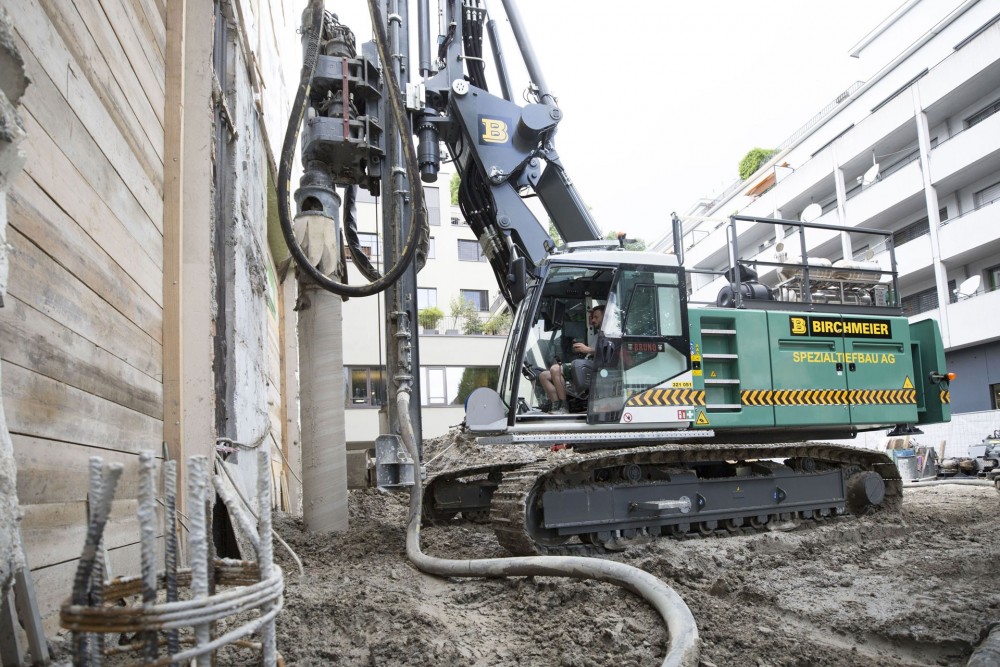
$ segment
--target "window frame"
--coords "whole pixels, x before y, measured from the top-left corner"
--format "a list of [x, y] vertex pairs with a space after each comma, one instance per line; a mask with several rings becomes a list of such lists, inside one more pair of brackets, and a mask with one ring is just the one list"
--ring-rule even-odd
[[[421, 287], [417, 286], [417, 297], [418, 311], [431, 307], [437, 308], [437, 287]], [[421, 294], [422, 292], [433, 295], [433, 303], [426, 303], [421, 306]]]
[[[458, 261], [471, 262], [486, 262], [486, 257], [479, 242], [475, 240], [465, 239], [457, 239], [457, 253]], [[463, 247], [468, 248], [473, 247], [468, 244], [472, 244], [476, 249], [476, 260], [463, 258]]]
[[489, 298], [489, 291], [481, 289], [470, 289], [460, 288], [460, 298], [467, 302], [473, 302], [465, 296], [468, 294], [475, 293], [479, 296], [478, 304], [472, 304], [477, 306], [477, 311], [481, 313], [488, 312], [490, 307]]
[[[345, 393], [345, 409], [379, 409], [387, 402], [386, 367], [382, 366], [351, 365], [344, 367]], [[365, 380], [365, 396], [354, 396], [354, 373], [357, 371], [363, 372]], [[373, 380], [373, 371], [381, 375], [381, 396], [376, 395], [379, 389], [378, 380]]]

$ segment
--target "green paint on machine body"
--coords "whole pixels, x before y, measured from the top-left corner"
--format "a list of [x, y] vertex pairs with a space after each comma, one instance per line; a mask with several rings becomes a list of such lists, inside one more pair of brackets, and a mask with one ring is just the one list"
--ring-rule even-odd
[[943, 348], [936, 322], [926, 321], [910, 325], [905, 317], [814, 314], [765, 310], [704, 308], [689, 310], [694, 388], [705, 390], [707, 427], [720, 431], [753, 427], [853, 427], [864, 429], [882, 425], [932, 423], [950, 420], [947, 386], [933, 384], [926, 369], [944, 368]]

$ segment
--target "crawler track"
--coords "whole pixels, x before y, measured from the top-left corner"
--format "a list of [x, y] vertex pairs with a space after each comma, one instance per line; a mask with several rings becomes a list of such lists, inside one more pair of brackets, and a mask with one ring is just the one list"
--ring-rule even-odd
[[[899, 511], [902, 497], [902, 483], [897, 469], [887, 457], [877, 452], [834, 445], [797, 443], [777, 445], [664, 445], [656, 447], [580, 454], [557, 460], [541, 461], [507, 471], [493, 494], [490, 515], [498, 539], [503, 546], [515, 554], [589, 555], [618, 550], [620, 546], [585, 539], [577, 544], [547, 533], [542, 527], [541, 493], [544, 489], [571, 483], [598, 469], [631, 465], [644, 466], [685, 466], [693, 463], [732, 460], [809, 458], [828, 468], [841, 468], [845, 477], [870, 470], [881, 476], [885, 484], [885, 498], [880, 507], [890, 511]], [[714, 534], [714, 524], [727, 526], [729, 532], [739, 532], [744, 521], [737, 519], [711, 522], [699, 526], [701, 535]], [[637, 530], [639, 537], [656, 537], [662, 534], [681, 534], [676, 530], [662, 530], [660, 526], [652, 526], [650, 530]], [[841, 513], [844, 508], [830, 507], [814, 514], [818, 518]], [[798, 518], [797, 514], [774, 511], [768, 519]], [[760, 529], [765, 522], [751, 521], [748, 526]], [[692, 527], [697, 525], [697, 515], [691, 515]]]

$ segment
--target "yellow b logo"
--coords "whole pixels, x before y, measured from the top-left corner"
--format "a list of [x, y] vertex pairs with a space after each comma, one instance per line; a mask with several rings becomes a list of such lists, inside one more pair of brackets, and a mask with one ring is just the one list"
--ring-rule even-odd
[[492, 143], [506, 143], [508, 140], [507, 126], [505, 122], [496, 119], [482, 118], [483, 130], [482, 141]]
[[794, 335], [802, 335], [806, 334], [807, 330], [806, 320], [804, 318], [796, 317], [790, 317], [791, 333]]

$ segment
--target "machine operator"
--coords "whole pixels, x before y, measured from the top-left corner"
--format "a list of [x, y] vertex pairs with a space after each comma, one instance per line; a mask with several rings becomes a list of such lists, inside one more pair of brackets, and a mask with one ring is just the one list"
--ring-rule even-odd
[[[558, 359], [549, 369], [542, 372], [539, 376], [539, 380], [550, 402], [549, 412], [556, 414], [568, 414], [567, 389], [565, 377], [570, 371], [571, 363], [561, 363]], [[599, 332], [603, 322], [605, 309], [605, 305], [596, 305], [589, 312], [589, 324], [594, 332]], [[587, 358], [592, 358], [595, 350], [584, 342], [574, 341], [571, 348], [574, 354]], [[585, 393], [587, 388], [577, 388], [581, 393]]]

